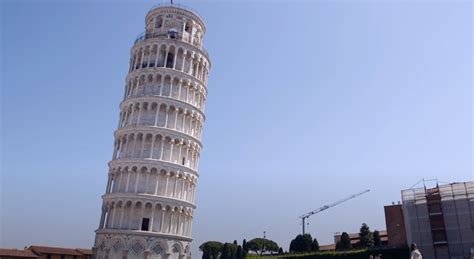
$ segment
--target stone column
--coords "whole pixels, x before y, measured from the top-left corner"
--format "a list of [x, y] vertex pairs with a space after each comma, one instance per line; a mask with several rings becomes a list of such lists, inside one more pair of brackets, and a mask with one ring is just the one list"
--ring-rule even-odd
[[122, 259], [128, 259], [128, 253], [129, 253], [128, 249], [124, 249], [122, 252]]
[[110, 248], [106, 248], [105, 250], [104, 248], [104, 258], [107, 259], [109, 258], [110, 250]]

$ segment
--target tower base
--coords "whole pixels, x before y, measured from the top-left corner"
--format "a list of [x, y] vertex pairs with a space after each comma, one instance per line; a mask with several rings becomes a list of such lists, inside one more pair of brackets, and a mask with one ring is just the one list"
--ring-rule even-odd
[[96, 259], [191, 259], [190, 246], [190, 241], [186, 241], [164, 237], [137, 236], [136, 234], [131, 235], [123, 234], [101, 234], [97, 233], [94, 247], [93, 248], [93, 258]]

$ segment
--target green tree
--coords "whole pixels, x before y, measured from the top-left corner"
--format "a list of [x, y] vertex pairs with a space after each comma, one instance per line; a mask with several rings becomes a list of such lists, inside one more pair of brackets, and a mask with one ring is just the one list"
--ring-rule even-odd
[[242, 247], [243, 246], [238, 245], [237, 248], [235, 255], [235, 259], [243, 259], [245, 258], [244, 251]]
[[374, 239], [369, 227], [366, 223], [363, 223], [360, 229], [359, 235], [360, 241], [360, 246], [365, 248], [368, 247], [372, 247], [374, 244]]
[[352, 247], [350, 237], [346, 232], [343, 232], [339, 241], [336, 245], [336, 250], [340, 251], [344, 251], [352, 249]]
[[319, 251], [320, 247], [319, 248], [319, 243], [316, 238], [314, 238], [312, 243], [311, 246], [311, 251]]
[[207, 253], [208, 257], [209, 255], [211, 259], [218, 259], [221, 253], [223, 246], [224, 245], [220, 242], [216, 241], [207, 241], [199, 246], [199, 248], [203, 253]]
[[283, 255], [284, 253], [284, 252], [282, 248], [281, 246], [278, 250], [278, 255]]
[[231, 250], [228, 243], [225, 243], [222, 248], [220, 259], [232, 259], [231, 254]]
[[236, 257], [237, 250], [239, 245], [235, 243], [237, 242], [235, 240], [234, 243], [228, 243], [229, 249], [230, 247], [231, 254], [231, 258], [233, 259], [237, 258]]
[[374, 246], [379, 247], [382, 245], [381, 240], [380, 234], [378, 230], [375, 230], [373, 233]]
[[246, 239], [243, 239], [242, 246], [242, 247], [244, 251], [244, 253], [248, 253], [248, 251], [249, 251], [247, 247], [247, 243]]
[[313, 240], [310, 234], [308, 234], [300, 235], [302, 234], [298, 235], [291, 241], [290, 246], [290, 252], [298, 253], [302, 253], [311, 251]]
[[290, 243], [289, 251], [290, 253], [294, 253], [295, 251], [295, 239], [293, 239]]
[[262, 255], [265, 251], [277, 252], [279, 247], [277, 243], [271, 240], [262, 238], [256, 238], [251, 240], [246, 243], [246, 246], [248, 250], [256, 253]]
[[212, 259], [212, 253], [210, 248], [206, 247], [203, 251], [202, 259]]

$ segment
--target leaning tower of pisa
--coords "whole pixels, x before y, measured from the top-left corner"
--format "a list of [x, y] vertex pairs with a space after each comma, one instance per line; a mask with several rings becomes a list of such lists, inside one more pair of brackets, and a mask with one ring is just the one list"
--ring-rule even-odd
[[147, 14], [145, 19], [146, 25], [145, 32], [136, 39], [131, 49], [130, 67], [125, 82], [125, 92], [123, 100], [120, 104], [120, 118], [118, 127], [114, 134], [115, 138], [113, 156], [109, 164], [108, 181], [103, 200], [102, 211], [93, 249], [96, 258], [169, 258], [182, 259], [191, 257], [190, 252], [193, 212], [195, 208], [195, 194], [201, 148], [201, 137], [204, 120], [204, 106], [207, 94], [207, 82], [210, 65], [209, 57], [203, 46], [202, 42], [206, 29], [203, 19], [195, 12], [187, 8], [169, 4], [154, 7]]

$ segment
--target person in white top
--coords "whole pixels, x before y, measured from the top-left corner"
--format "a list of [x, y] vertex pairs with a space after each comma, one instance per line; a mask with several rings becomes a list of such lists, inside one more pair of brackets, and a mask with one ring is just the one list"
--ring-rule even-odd
[[416, 247], [418, 246], [414, 243], [412, 243], [411, 246], [411, 255], [410, 259], [422, 259], [422, 255], [418, 248]]

